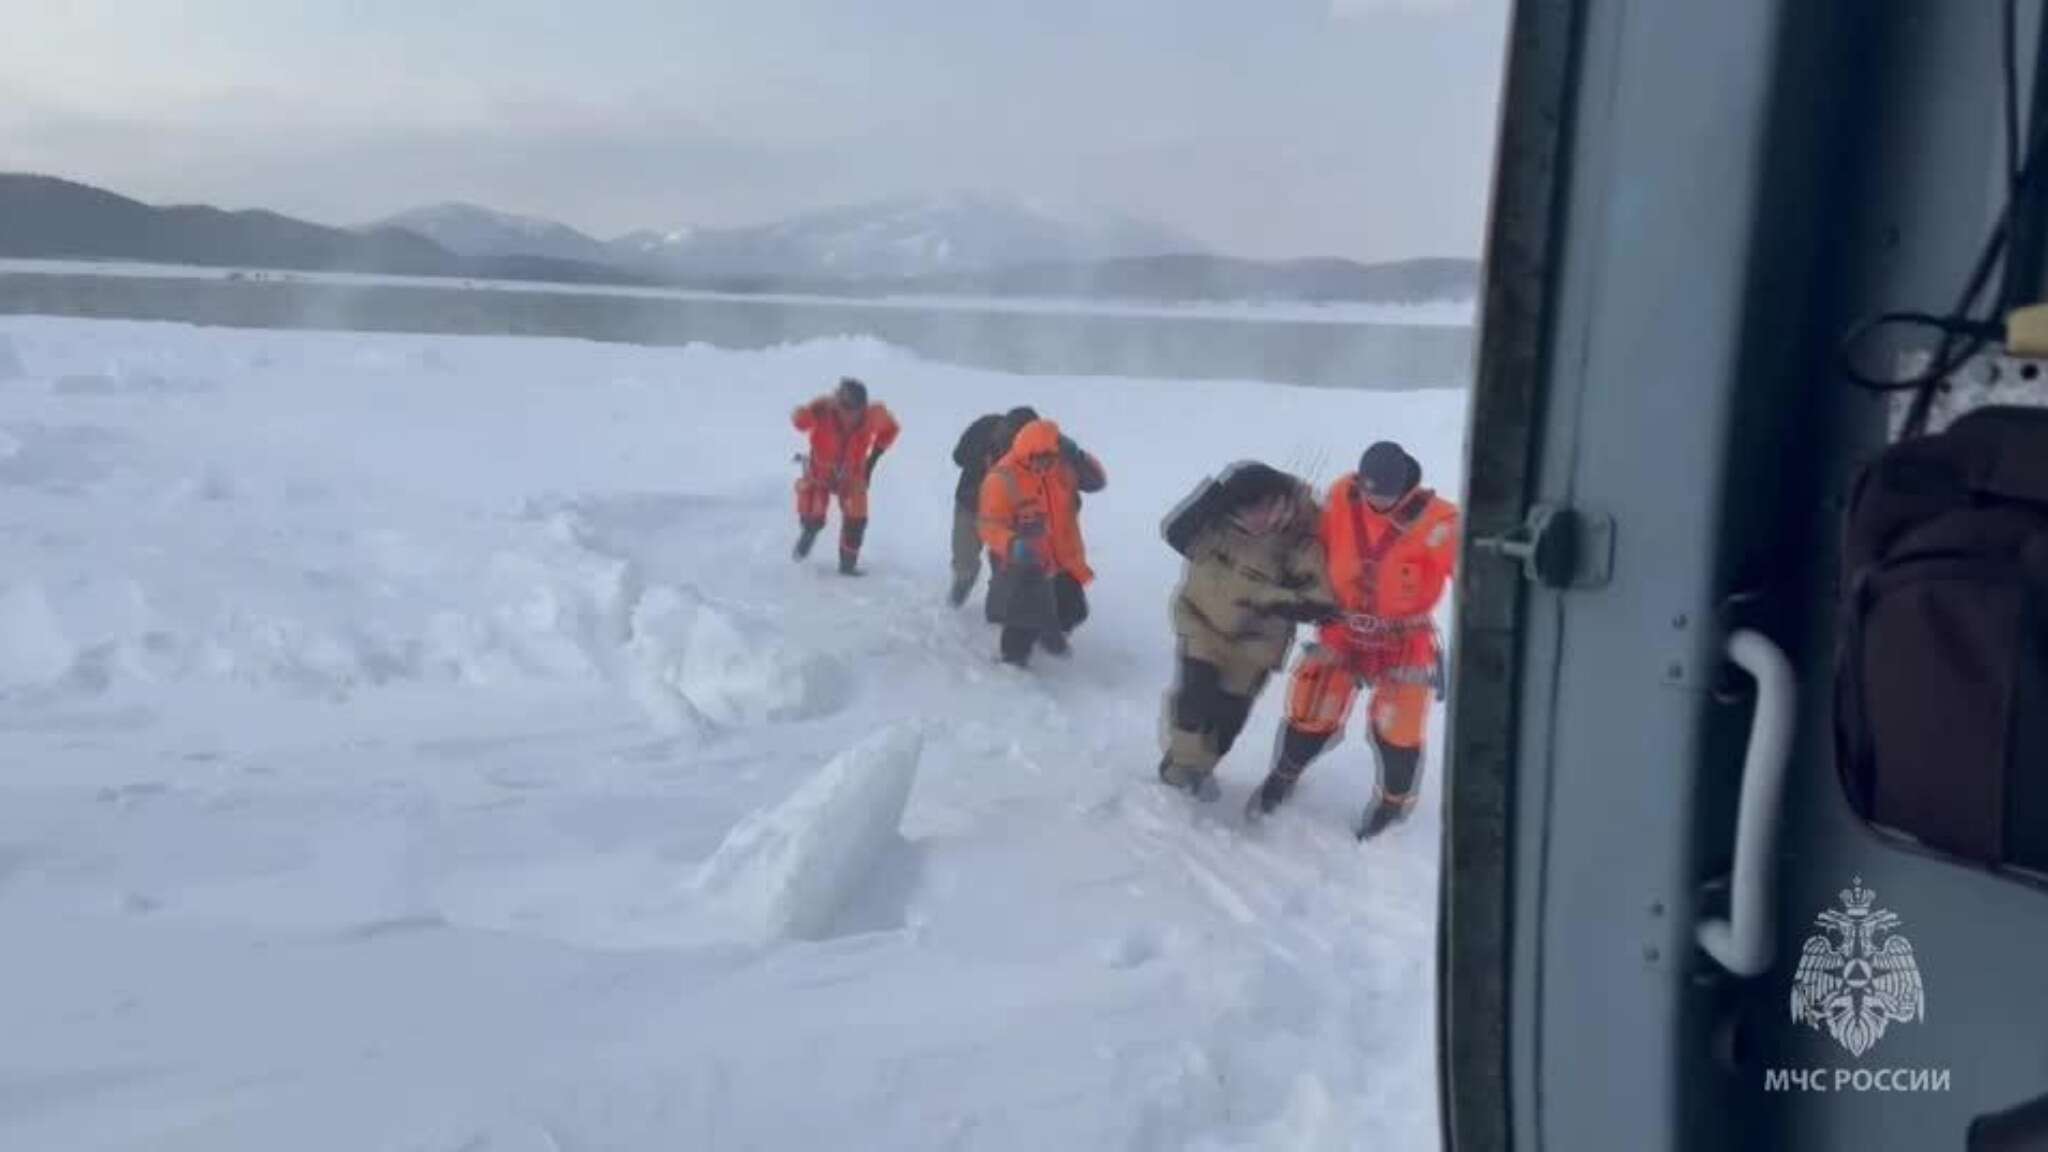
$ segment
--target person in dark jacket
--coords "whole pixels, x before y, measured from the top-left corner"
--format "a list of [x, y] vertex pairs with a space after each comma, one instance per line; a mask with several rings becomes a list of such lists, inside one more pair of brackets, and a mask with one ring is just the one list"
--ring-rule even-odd
[[981, 486], [990, 468], [1007, 453], [1017, 432], [1040, 417], [1030, 406], [1019, 406], [1006, 413], [983, 415], [972, 422], [962, 433], [951, 456], [961, 472], [955, 495], [951, 541], [953, 582], [947, 599], [956, 608], [964, 604], [979, 576], [983, 546], [978, 529]]

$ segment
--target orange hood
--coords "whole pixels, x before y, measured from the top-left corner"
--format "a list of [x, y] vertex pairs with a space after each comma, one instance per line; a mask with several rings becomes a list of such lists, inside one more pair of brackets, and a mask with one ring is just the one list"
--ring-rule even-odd
[[979, 534], [991, 553], [1007, 557], [1020, 524], [1030, 522], [1041, 524], [1048, 545], [1050, 565], [1084, 585], [1092, 580], [1078, 521], [1079, 504], [1072, 467], [1053, 467], [1040, 472], [1029, 469], [1025, 462], [1035, 457], [1055, 456], [1060, 452], [1061, 433], [1056, 422], [1041, 420], [1027, 424], [1016, 436], [1009, 451], [984, 481], [979, 506]]
[[1009, 450], [1001, 462], [1006, 465], [1022, 466], [1025, 461], [1034, 456], [1057, 455], [1062, 432], [1054, 421], [1040, 419], [1025, 425], [1016, 435]]

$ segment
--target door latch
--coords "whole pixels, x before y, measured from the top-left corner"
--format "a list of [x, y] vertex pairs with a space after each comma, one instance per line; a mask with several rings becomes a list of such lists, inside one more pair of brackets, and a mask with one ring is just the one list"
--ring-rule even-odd
[[1604, 586], [1611, 578], [1614, 535], [1613, 517], [1558, 505], [1539, 503], [1532, 506], [1522, 524], [1504, 535], [1474, 539], [1473, 546], [1480, 551], [1520, 562], [1526, 579], [1544, 587], [1555, 589], [1590, 589]]

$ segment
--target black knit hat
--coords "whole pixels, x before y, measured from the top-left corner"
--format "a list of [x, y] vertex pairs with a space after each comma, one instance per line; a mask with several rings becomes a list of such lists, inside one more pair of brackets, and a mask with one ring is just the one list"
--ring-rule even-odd
[[1004, 421], [1014, 429], [1020, 429], [1025, 425], [1039, 419], [1039, 413], [1029, 405], [1021, 405], [1008, 411], [1004, 417]]
[[1397, 499], [1412, 491], [1421, 481], [1421, 465], [1399, 445], [1390, 441], [1380, 441], [1369, 446], [1361, 456], [1357, 474], [1361, 490], [1369, 495], [1386, 499]]
[[837, 394], [841, 401], [852, 407], [865, 407], [869, 401], [866, 386], [859, 380], [852, 377], [842, 377], [838, 385]]

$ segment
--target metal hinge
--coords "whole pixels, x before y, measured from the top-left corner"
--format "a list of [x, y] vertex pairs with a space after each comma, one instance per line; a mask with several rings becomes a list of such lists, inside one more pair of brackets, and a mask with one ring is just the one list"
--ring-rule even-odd
[[1520, 561], [1526, 578], [1548, 589], [1590, 589], [1604, 586], [1611, 577], [1615, 526], [1612, 516], [1556, 505], [1538, 503], [1531, 507], [1522, 525], [1504, 535], [1473, 540], [1476, 550]]

